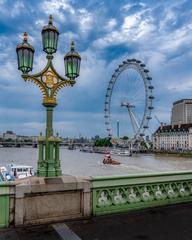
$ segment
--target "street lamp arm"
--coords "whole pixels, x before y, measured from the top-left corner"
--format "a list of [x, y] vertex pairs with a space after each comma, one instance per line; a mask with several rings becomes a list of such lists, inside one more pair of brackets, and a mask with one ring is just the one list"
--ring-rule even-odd
[[56, 96], [59, 90], [64, 87], [68, 86], [72, 86], [71, 87], [75, 84], [75, 81], [71, 80], [67, 80], [60, 82], [53, 90], [53, 97], [56, 98]]
[[23, 77], [25, 81], [30, 81], [37, 85], [40, 89], [43, 95], [43, 104], [47, 104], [56, 105], [56, 96], [59, 90], [64, 87], [68, 86], [72, 86], [75, 84], [75, 80], [71, 79], [67, 79], [60, 76], [55, 69], [52, 62], [53, 57], [51, 56], [47, 56], [47, 63], [44, 69], [38, 73], [34, 74], [23, 74], [22, 77]]
[[32, 82], [39, 87], [43, 95], [43, 99], [45, 99], [47, 97], [47, 93], [46, 88], [42, 81], [41, 81], [37, 78], [32, 75], [25, 75], [23, 76], [22, 74], [22, 78], [23, 77], [25, 81], [29, 81]]
[[24, 79], [25, 81], [27, 77], [34, 78], [32, 77], [36, 78], [41, 77], [48, 71], [49, 71], [53, 72], [56, 77], [61, 81], [71, 82], [73, 86], [75, 82], [75, 80], [62, 77], [55, 69], [55, 68], [52, 62], [53, 56], [47, 56], [47, 63], [43, 70], [40, 71], [40, 72], [33, 74], [22, 74], [22, 76]]

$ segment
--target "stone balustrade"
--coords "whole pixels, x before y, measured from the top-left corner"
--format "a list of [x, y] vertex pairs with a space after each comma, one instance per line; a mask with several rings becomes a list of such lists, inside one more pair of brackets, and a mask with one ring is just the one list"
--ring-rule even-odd
[[93, 215], [99, 215], [120, 212], [125, 212], [134, 209], [140, 209], [172, 204], [192, 201], [192, 172], [180, 172], [176, 173], [169, 173], [155, 174], [137, 175], [105, 177], [96, 177], [92, 179], [93, 207]]

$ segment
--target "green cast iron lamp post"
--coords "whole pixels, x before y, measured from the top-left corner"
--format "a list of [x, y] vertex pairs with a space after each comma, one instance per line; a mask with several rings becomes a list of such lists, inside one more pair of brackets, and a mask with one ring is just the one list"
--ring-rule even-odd
[[75, 50], [74, 46], [74, 42], [72, 40], [71, 47], [71, 51], [64, 56], [65, 74], [68, 79], [64, 78], [58, 74], [53, 65], [52, 61], [53, 55], [57, 50], [57, 45], [58, 41], [59, 33], [58, 29], [53, 25], [52, 20], [52, 16], [50, 16], [48, 25], [42, 28], [42, 33], [43, 51], [46, 52], [47, 64], [44, 69], [40, 72], [35, 74], [29, 74], [33, 67], [33, 58], [35, 50], [28, 42], [27, 35], [25, 31], [23, 42], [17, 46], [16, 50], [17, 54], [18, 65], [18, 69], [22, 71], [22, 76], [25, 81], [30, 81], [35, 83], [40, 89], [43, 95], [43, 104], [46, 108], [47, 112], [46, 127], [46, 132], [45, 137], [40, 134], [39, 139], [39, 156], [37, 170], [37, 175], [39, 176], [48, 177], [61, 176], [62, 174], [59, 155], [59, 147], [60, 139], [58, 135], [54, 137], [52, 124], [53, 118], [53, 109], [57, 104], [56, 97], [59, 90], [60, 89], [67, 86], [72, 86], [75, 84], [75, 80], [79, 75], [81, 58], [79, 54]]

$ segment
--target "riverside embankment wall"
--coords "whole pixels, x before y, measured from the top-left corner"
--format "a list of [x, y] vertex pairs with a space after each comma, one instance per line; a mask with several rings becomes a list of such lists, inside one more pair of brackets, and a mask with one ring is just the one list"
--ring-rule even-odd
[[13, 183], [0, 185], [0, 227], [7, 227], [13, 225], [18, 226], [47, 223], [68, 220], [87, 218], [98, 215], [110, 214], [120, 212], [126, 212], [135, 209], [139, 209], [148, 208], [179, 203], [192, 202], [192, 172], [177, 172], [175, 173], [147, 174], [143, 175], [115, 176], [102, 177], [82, 178], [71, 176], [66, 176], [55, 178], [41, 178], [33, 177], [28, 179], [17, 181]]

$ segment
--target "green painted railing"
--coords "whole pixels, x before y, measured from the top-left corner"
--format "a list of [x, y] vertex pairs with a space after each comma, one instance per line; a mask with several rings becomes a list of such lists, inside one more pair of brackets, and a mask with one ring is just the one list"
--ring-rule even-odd
[[93, 177], [92, 180], [93, 208], [93, 215], [98, 215], [121, 212], [125, 212], [132, 209], [140, 209], [158, 206], [171, 204], [188, 202], [192, 201], [192, 172], [176, 172], [174, 173], [151, 174], [141, 175], [118, 176], [108, 177]]
[[9, 226], [9, 185], [4, 184], [0, 184], [0, 228], [7, 227]]

